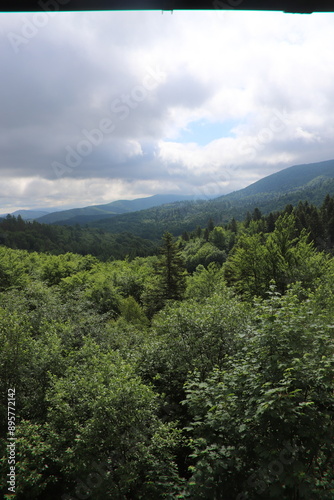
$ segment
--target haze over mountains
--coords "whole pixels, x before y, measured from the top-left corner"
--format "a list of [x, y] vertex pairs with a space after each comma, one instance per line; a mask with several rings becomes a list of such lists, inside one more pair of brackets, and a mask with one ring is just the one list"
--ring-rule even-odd
[[162, 194], [152, 196], [143, 198], [139, 198], [131, 200], [119, 200], [111, 202], [107, 204], [97, 205], [80, 208], [71, 209], [47, 214], [37, 219], [41, 223], [55, 223], [60, 222], [68, 224], [86, 223], [89, 221], [99, 220], [109, 216], [138, 211], [165, 204], [173, 203], [178, 201], [187, 200], [193, 200], [197, 197], [190, 195]]
[[[263, 178], [243, 189], [209, 200], [190, 201], [188, 197], [179, 197], [180, 201], [174, 201], [177, 195], [159, 195], [148, 198], [129, 201], [120, 201], [101, 206], [89, 207], [50, 214], [37, 220], [41, 222], [48, 222], [52, 217], [56, 219], [65, 214], [66, 219], [54, 223], [64, 225], [85, 224], [108, 232], [117, 233], [127, 231], [143, 238], [154, 239], [159, 239], [164, 231], [168, 230], [175, 234], [180, 234], [184, 231], [192, 230], [198, 225], [205, 226], [209, 218], [213, 218], [216, 224], [225, 223], [234, 218], [243, 219], [248, 211], [252, 211], [257, 206], [264, 214], [273, 211], [282, 210], [288, 204], [296, 205], [301, 200], [307, 200], [316, 205], [320, 205], [327, 193], [334, 195], [334, 159], [329, 161], [292, 166]], [[108, 215], [107, 210], [112, 211]]]
[[[9, 214], [16, 217], [19, 215], [25, 220], [33, 220], [41, 217], [48, 214], [49, 213], [48, 211], [28, 210], [17, 210]], [[2, 213], [4, 214], [0, 214], [0, 218], [5, 218], [8, 214], [6, 213]]]
[[[63, 211], [67, 219], [50, 224], [20, 220], [14, 217], [0, 221], [0, 242], [6, 246], [33, 251], [63, 253], [69, 252], [94, 255], [103, 260], [114, 259], [123, 259], [127, 254], [131, 257], [153, 255], [160, 244], [163, 233], [167, 231], [177, 237], [198, 234], [200, 230], [214, 226], [223, 226], [231, 222], [233, 218], [240, 221], [249, 220], [258, 208], [264, 216], [274, 212], [272, 220], [289, 205], [297, 206], [300, 200], [321, 208], [327, 194], [334, 196], [334, 160], [325, 162], [291, 167], [266, 177], [244, 189], [214, 199], [192, 201], [187, 197], [180, 201], [174, 201], [176, 195], [161, 195], [129, 201], [119, 201], [101, 206], [86, 207], [82, 209], [71, 211]], [[331, 217], [326, 215], [325, 223], [331, 227]], [[314, 233], [317, 223], [309, 227]], [[312, 213], [317, 209], [308, 206]], [[106, 209], [114, 212], [106, 214]], [[55, 217], [58, 213], [48, 215]], [[117, 210], [125, 213], [116, 213]]]
[[[16, 217], [20, 215], [21, 216], [23, 220], [34, 220], [39, 218], [50, 213], [56, 212], [60, 209], [55, 207], [51, 207], [47, 209], [22, 209], [11, 212], [9, 214]], [[3, 218], [7, 216], [9, 212], [4, 213], [0, 214], [0, 218]]]
[[191, 231], [197, 226], [205, 227], [211, 217], [217, 225], [229, 222], [233, 217], [241, 220], [257, 206], [263, 214], [284, 209], [287, 204], [297, 205], [300, 200], [306, 200], [318, 206], [322, 203], [327, 193], [334, 196], [334, 160], [324, 162], [293, 166], [266, 177], [241, 190], [207, 201], [183, 201], [174, 203], [168, 206], [164, 205], [128, 214], [121, 214], [114, 217], [88, 223], [88, 225], [113, 233], [128, 231], [143, 238], [158, 239], [167, 230], [176, 235], [180, 234], [184, 231]]
[[105, 204], [54, 212], [37, 217], [35, 211], [18, 211], [23, 218], [35, 219], [39, 222], [64, 225], [72, 225], [79, 224], [92, 226], [109, 232], [116, 233], [127, 231], [139, 236], [152, 239], [159, 238], [165, 229], [178, 234], [184, 230], [191, 230], [198, 225], [204, 226], [210, 216], [218, 223], [226, 223], [233, 217], [240, 219], [257, 206], [264, 214], [273, 211], [281, 210], [288, 204], [296, 205], [301, 200], [306, 200], [316, 205], [321, 204], [326, 194], [334, 195], [334, 159], [327, 161], [309, 164], [295, 165], [265, 177], [243, 189], [212, 199], [194, 200], [194, 196], [170, 195], [159, 195], [131, 200], [120, 200]]
[[[117, 200], [106, 204], [96, 205], [78, 208], [63, 210], [56, 209], [42, 210], [18, 210], [9, 214], [15, 216], [19, 215], [25, 220], [36, 220], [41, 223], [55, 223], [60, 222], [68, 224], [86, 223], [93, 220], [99, 220], [106, 217], [124, 213], [132, 212], [147, 209], [152, 207], [184, 200], [196, 200], [201, 199], [201, 195], [163, 194], [160, 194], [131, 200]], [[0, 217], [6, 217], [7, 213], [0, 215]], [[208, 198], [208, 196], [202, 195], [202, 198]]]

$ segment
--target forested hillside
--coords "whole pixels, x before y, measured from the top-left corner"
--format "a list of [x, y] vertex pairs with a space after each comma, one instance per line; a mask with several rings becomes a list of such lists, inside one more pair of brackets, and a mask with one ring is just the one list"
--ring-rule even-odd
[[233, 198], [238, 198], [240, 199], [247, 196], [264, 193], [268, 193], [275, 194], [302, 189], [306, 185], [320, 178], [321, 179], [333, 180], [334, 176], [334, 159], [315, 163], [295, 165], [284, 169], [269, 175], [238, 191], [226, 196]]
[[[123, 500], [194, 499], [221, 500], [333, 500], [334, 492], [333, 418], [334, 414], [334, 260], [332, 256], [334, 241], [334, 199], [328, 195], [319, 209], [308, 202], [263, 216], [257, 207], [242, 222], [231, 218], [227, 224], [218, 225], [209, 217], [203, 226], [193, 227], [177, 238], [166, 232], [160, 242], [160, 251], [153, 254], [103, 262], [94, 256], [69, 252], [57, 255], [0, 246], [0, 297], [1, 469], [3, 498], [46, 500], [66, 499]], [[10, 495], [6, 486], [8, 470], [7, 391], [15, 388], [16, 495]], [[40, 237], [52, 226], [28, 224], [10, 217], [4, 224], [23, 225], [20, 232]], [[1, 226], [6, 245], [18, 231]]]
[[[102, 220], [87, 221], [90, 226], [115, 233], [127, 230], [143, 238], [160, 237], [165, 230], [170, 230], [173, 234], [178, 235], [185, 231], [190, 230], [198, 225], [203, 226], [210, 217], [214, 220], [215, 224], [225, 224], [233, 217], [237, 220], [243, 220], [248, 211], [252, 212], [257, 207], [265, 214], [275, 211], [283, 210], [288, 203], [294, 206], [301, 201], [306, 201], [319, 207], [327, 194], [334, 195], [334, 179], [319, 175], [314, 178], [306, 183], [295, 188], [264, 192], [255, 192], [249, 189], [257, 183], [242, 190], [208, 201], [180, 202], [161, 206], [129, 214], [124, 214]], [[260, 187], [264, 185], [261, 182]]]
[[83, 224], [89, 221], [101, 219], [108, 216], [142, 210], [156, 206], [172, 203], [176, 201], [195, 198], [191, 196], [173, 195], [156, 195], [143, 198], [139, 198], [131, 200], [119, 200], [105, 204], [54, 212], [41, 216], [37, 221], [41, 223], [58, 223], [60, 222], [73, 225], [77, 223], [81, 223]]
[[[190, 231], [198, 225], [203, 227], [211, 217], [216, 225], [226, 224], [233, 217], [240, 221], [244, 219], [248, 211], [252, 212], [255, 208], [259, 208], [263, 214], [284, 209], [287, 204], [297, 205], [301, 201], [307, 201], [319, 207], [327, 194], [334, 195], [334, 159], [328, 161], [304, 165], [295, 165], [265, 177], [243, 189], [212, 199], [191, 201], [184, 197], [183, 201], [173, 202], [177, 197], [176, 195], [163, 197], [162, 195], [125, 202], [119, 201], [104, 205], [83, 208], [54, 213], [41, 218], [38, 222], [45, 222], [71, 226], [79, 224], [86, 225], [104, 231], [114, 233], [129, 232], [144, 239], [159, 240], [165, 231], [169, 231], [178, 236], [184, 231]], [[217, 190], [219, 182], [215, 187]]]
[[[164, 217], [166, 206], [155, 208], [154, 221], [149, 219], [147, 227], [141, 223], [138, 214], [132, 214], [133, 219], [127, 219], [126, 227], [142, 234], [145, 238], [140, 237], [130, 232], [111, 233], [100, 229], [77, 226], [65, 226], [41, 224], [36, 221], [31, 222], [23, 220], [20, 216], [16, 217], [9, 215], [4, 219], [0, 220], [0, 243], [11, 248], [58, 254], [69, 252], [85, 255], [91, 254], [103, 261], [141, 256], [153, 255], [156, 251], [162, 233], [167, 231], [182, 237], [179, 242], [197, 239], [195, 244], [192, 240], [185, 252], [191, 254], [197, 247], [198, 251], [209, 239], [209, 233], [215, 226], [226, 235], [220, 239], [210, 235], [210, 242], [214, 242], [215, 250], [224, 251], [225, 259], [228, 252], [235, 243], [235, 236], [238, 229], [247, 228], [252, 220], [256, 223], [251, 225], [251, 230], [259, 232], [271, 232], [278, 217], [282, 212], [294, 213], [299, 230], [304, 229], [309, 233], [312, 240], [319, 249], [331, 250], [334, 239], [334, 200], [328, 194], [318, 207], [308, 202], [299, 202], [295, 207], [290, 203], [284, 206], [284, 210], [271, 212], [264, 216], [258, 207], [245, 212], [245, 221], [241, 224], [232, 216], [226, 224], [217, 223], [209, 213], [204, 210], [200, 219], [201, 224], [194, 225], [186, 216], [189, 202], [181, 203], [175, 206], [173, 211], [168, 210], [168, 216]], [[150, 231], [151, 223], [155, 225], [155, 230]], [[204, 207], [206, 202], [196, 202]], [[221, 256], [219, 262], [222, 263]]]
[[69, 252], [78, 253], [82, 255], [92, 255], [102, 260], [108, 260], [121, 259], [126, 257], [145, 256], [153, 254], [156, 250], [156, 245], [151, 241], [145, 240], [128, 232], [123, 232], [119, 234], [115, 234], [107, 233], [102, 230], [83, 228], [79, 225], [73, 227], [69, 227], [45, 224], [41, 224], [36, 221], [31, 222], [25, 221], [19, 216], [17, 217], [9, 215], [4, 219], [0, 220], [0, 244], [16, 249], [22, 249], [32, 251], [45, 252], [49, 252], [53, 254], [59, 254]]

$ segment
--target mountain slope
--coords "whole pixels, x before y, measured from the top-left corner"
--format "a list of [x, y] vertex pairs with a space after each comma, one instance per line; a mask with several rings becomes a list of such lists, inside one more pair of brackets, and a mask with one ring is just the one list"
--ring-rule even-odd
[[99, 221], [92, 221], [88, 225], [115, 233], [121, 232], [125, 230], [142, 237], [154, 240], [160, 238], [164, 231], [168, 230], [177, 236], [184, 231], [191, 231], [198, 225], [204, 228], [211, 217], [216, 224], [226, 223], [233, 217], [237, 219], [243, 219], [248, 211], [252, 211], [257, 206], [264, 214], [283, 209], [288, 204], [297, 205], [299, 201], [307, 201], [319, 206], [327, 193], [334, 196], [334, 160], [306, 165], [293, 166], [271, 175], [239, 191], [207, 201], [179, 202], [168, 205], [164, 205], [139, 212], [119, 215]]
[[[49, 212], [40, 210], [18, 210], [16, 211], [11, 213], [10, 215], [12, 215], [16, 217], [19, 215], [25, 220], [34, 220], [43, 216], [47, 215]], [[8, 214], [7, 212], [6, 214], [2, 214], [1, 213], [0, 218], [5, 218]]]
[[119, 200], [106, 204], [90, 206], [81, 208], [71, 209], [63, 211], [54, 212], [39, 218], [37, 221], [41, 223], [57, 223], [74, 225], [77, 224], [86, 224], [87, 222], [94, 221], [119, 214], [133, 212], [142, 210], [168, 203], [172, 203], [180, 200], [193, 199], [193, 196], [170, 194], [166, 195], [156, 195], [145, 198], [140, 198], [132, 200]]
[[334, 159], [327, 161], [309, 164], [304, 164], [292, 166], [265, 177], [243, 189], [242, 189], [219, 198], [223, 198], [232, 200], [242, 199], [246, 197], [262, 193], [279, 193], [301, 189], [301, 188], [318, 177], [329, 178], [334, 178]]

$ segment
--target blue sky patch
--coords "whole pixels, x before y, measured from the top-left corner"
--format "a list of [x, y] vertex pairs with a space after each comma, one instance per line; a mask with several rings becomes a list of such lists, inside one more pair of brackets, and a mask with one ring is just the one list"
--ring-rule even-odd
[[214, 140], [219, 139], [223, 137], [233, 137], [234, 135], [231, 131], [232, 128], [237, 125], [238, 122], [230, 120], [222, 123], [216, 122], [214, 123], [208, 122], [205, 120], [199, 120], [191, 123], [184, 129], [180, 133], [176, 140], [178, 142], [187, 143], [194, 142], [201, 146], [205, 146]]

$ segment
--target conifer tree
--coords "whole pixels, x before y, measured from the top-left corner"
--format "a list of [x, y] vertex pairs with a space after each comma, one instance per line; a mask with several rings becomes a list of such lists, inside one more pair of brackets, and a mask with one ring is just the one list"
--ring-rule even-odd
[[173, 237], [168, 231], [162, 236], [163, 243], [160, 251], [162, 255], [162, 259], [159, 267], [158, 274], [160, 274], [162, 282], [162, 298], [165, 299], [180, 300], [183, 296], [185, 289], [185, 267], [179, 250], [173, 241]]
[[214, 228], [214, 223], [211, 217], [209, 218], [211, 219], [209, 219], [207, 227], [209, 232], [211, 232]]
[[237, 223], [234, 217], [233, 217], [231, 221], [228, 226], [228, 230], [229, 228], [233, 233], [237, 233]]
[[247, 228], [248, 228], [252, 219], [251, 215], [249, 211], [247, 211], [246, 216], [244, 223], [244, 227]]
[[275, 229], [275, 218], [272, 212], [270, 212], [266, 219], [266, 232], [270, 233], [274, 231]]
[[261, 219], [262, 215], [260, 209], [256, 207], [253, 212], [252, 216], [252, 220], [257, 221]]

